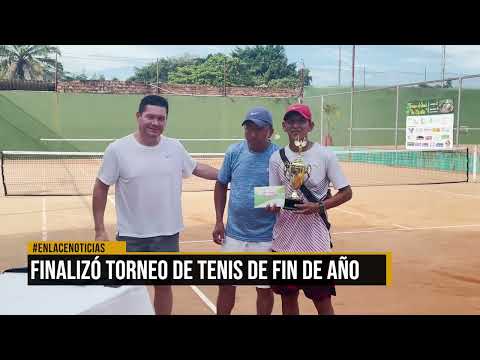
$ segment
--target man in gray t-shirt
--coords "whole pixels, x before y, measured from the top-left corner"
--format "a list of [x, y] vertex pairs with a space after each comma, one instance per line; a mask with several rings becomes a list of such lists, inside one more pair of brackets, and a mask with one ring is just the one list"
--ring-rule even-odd
[[[181, 205], [181, 187], [182, 177], [187, 177], [192, 174], [207, 179], [216, 180], [218, 171], [208, 165], [195, 162], [186, 151], [178, 140], [161, 136], [167, 124], [168, 103], [165, 98], [153, 94], [142, 98], [136, 115], [138, 127], [136, 132], [114, 142], [107, 149], [94, 186], [92, 201], [96, 240], [105, 241], [109, 239], [104, 223], [104, 216], [109, 186], [116, 185], [117, 240], [126, 241], [127, 251], [156, 252], [174, 252], [179, 250], [179, 233], [183, 228]], [[172, 293], [171, 286], [155, 286], [154, 306], [156, 314], [172, 314]]]

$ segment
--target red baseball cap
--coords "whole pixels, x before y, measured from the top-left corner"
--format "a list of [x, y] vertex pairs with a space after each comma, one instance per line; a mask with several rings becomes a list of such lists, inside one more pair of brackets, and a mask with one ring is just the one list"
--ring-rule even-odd
[[297, 103], [293, 104], [288, 107], [284, 116], [284, 120], [286, 115], [290, 112], [296, 112], [298, 113], [307, 120], [311, 122], [312, 118], [312, 115], [310, 109], [307, 105], [303, 104], [302, 104]]

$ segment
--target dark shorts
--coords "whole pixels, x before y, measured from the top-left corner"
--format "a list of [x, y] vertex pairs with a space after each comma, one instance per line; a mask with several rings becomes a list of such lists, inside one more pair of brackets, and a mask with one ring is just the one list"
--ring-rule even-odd
[[298, 294], [302, 289], [306, 297], [312, 300], [319, 301], [332, 296], [336, 296], [335, 286], [333, 284], [331, 285], [305, 286], [301, 285], [272, 285], [271, 287], [274, 293], [280, 295], [293, 295]]
[[293, 295], [298, 294], [302, 289], [306, 297], [310, 299], [315, 301], [319, 301], [332, 296], [336, 296], [336, 290], [334, 284], [328, 285], [319, 285], [315, 286], [303, 285], [272, 285], [271, 288], [274, 293], [280, 295]]
[[141, 238], [124, 236], [117, 234], [116, 239], [119, 241], [126, 241], [127, 248], [127, 252], [179, 252], [179, 233], [171, 235], [161, 236]]

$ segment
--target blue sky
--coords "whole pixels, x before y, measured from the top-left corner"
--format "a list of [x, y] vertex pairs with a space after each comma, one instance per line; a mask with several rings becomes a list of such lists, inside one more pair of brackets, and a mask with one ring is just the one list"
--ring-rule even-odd
[[[59, 45], [62, 53], [61, 60], [66, 71], [77, 73], [85, 72], [87, 76], [103, 74], [108, 80], [115, 76], [122, 81], [134, 74], [134, 68], [153, 62], [156, 58], [180, 56], [187, 54], [203, 57], [210, 53], [220, 52], [228, 54], [234, 49], [235, 45], [222, 46], [218, 45], [72, 45]], [[442, 79], [442, 45], [356, 45], [356, 86], [378, 86], [423, 81], [426, 73], [427, 80]], [[286, 51], [289, 62], [300, 64], [302, 60], [311, 71], [314, 86], [336, 86], [338, 82], [339, 45], [285, 45]], [[446, 45], [445, 77], [451, 77], [480, 73], [480, 45]], [[341, 45], [341, 86], [350, 86], [352, 71], [352, 45]], [[475, 81], [480, 85], [480, 80]]]

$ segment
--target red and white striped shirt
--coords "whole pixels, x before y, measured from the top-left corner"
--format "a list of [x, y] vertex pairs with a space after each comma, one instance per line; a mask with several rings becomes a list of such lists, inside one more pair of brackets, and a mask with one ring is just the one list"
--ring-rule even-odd
[[[330, 252], [330, 234], [319, 214], [311, 214], [307, 215], [297, 214], [292, 211], [282, 209], [279, 213], [273, 231], [273, 239], [272, 250], [278, 252]], [[310, 178], [305, 182], [305, 186], [319, 199], [323, 198], [327, 193], [330, 181], [337, 190], [349, 185], [349, 184], [340, 167], [335, 154], [316, 142], [310, 149], [303, 154], [304, 163], [311, 166]], [[285, 166], [277, 150], [270, 159], [269, 168], [269, 182], [271, 186], [285, 185], [286, 193], [290, 195], [293, 189], [284, 173]], [[284, 152], [291, 163], [299, 156], [286, 147]], [[299, 195], [304, 198], [303, 194], [298, 190]]]

